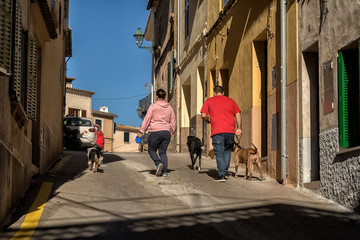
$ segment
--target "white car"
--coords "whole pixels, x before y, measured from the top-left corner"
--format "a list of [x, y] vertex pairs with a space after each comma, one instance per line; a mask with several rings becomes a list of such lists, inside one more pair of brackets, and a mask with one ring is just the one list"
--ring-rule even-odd
[[96, 141], [96, 129], [91, 120], [92, 119], [80, 117], [66, 116], [68, 117], [64, 117], [63, 125], [64, 139], [64, 146], [69, 149], [84, 148], [91, 147], [95, 145]]

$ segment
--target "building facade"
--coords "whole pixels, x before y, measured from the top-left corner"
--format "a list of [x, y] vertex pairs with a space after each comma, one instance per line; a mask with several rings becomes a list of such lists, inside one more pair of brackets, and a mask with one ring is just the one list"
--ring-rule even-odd
[[65, 116], [68, 115], [74, 116], [91, 118], [92, 100], [92, 96], [96, 93], [91, 91], [73, 88], [72, 85], [72, 81], [76, 79], [67, 77], [66, 80], [66, 97], [65, 112]]
[[116, 130], [114, 136], [114, 147], [113, 145], [114, 152], [139, 152], [140, 150], [140, 144], [136, 143], [135, 139], [140, 128], [136, 127], [128, 126], [120, 124], [116, 124], [115, 128]]
[[23, 194], [28, 186], [33, 175], [45, 172], [62, 154], [62, 120], [64, 115], [65, 83], [65, 57], [71, 57], [71, 31], [68, 27], [68, 20], [69, 0], [50, 1], [44, 0], [32, 1], [2, 0], [0, 6], [0, 153], [1, 157], [0, 168], [0, 222], [2, 221]]
[[359, 210], [360, 206], [360, 100], [359, 92], [360, 80], [359, 72], [360, 26], [360, 3], [349, 0], [339, 1], [300, 1], [298, 12], [299, 16], [298, 26], [299, 32], [299, 52], [298, 56], [299, 66], [299, 160], [300, 167], [299, 180], [299, 186], [305, 186], [314, 182], [320, 182], [320, 190], [323, 195], [348, 207]]
[[[171, 105], [175, 113], [178, 125], [179, 123], [179, 119], [180, 103], [179, 105], [180, 94], [178, 88], [175, 70], [176, 58], [175, 48], [176, 12], [176, 1], [174, 0], [169, 1], [149, 0], [147, 6], [147, 10], [150, 10], [149, 17], [145, 31], [145, 39], [152, 42], [153, 63], [152, 64], [153, 74], [152, 78], [153, 94], [154, 95], [157, 89], [162, 88], [167, 92], [167, 100]], [[177, 151], [180, 144], [180, 132], [177, 126], [177, 132], [172, 137], [168, 149], [170, 151]]]
[[203, 123], [200, 112], [202, 105], [207, 96], [206, 94], [207, 80], [207, 67], [206, 60], [207, 52], [206, 39], [204, 35], [207, 29], [207, 9], [208, 1], [197, 1], [179, 0], [180, 11], [178, 11], [180, 21], [178, 22], [179, 28], [178, 43], [177, 47], [179, 55], [179, 59], [177, 67], [177, 72], [179, 76], [180, 91], [181, 95], [180, 102], [180, 120], [178, 128], [181, 132], [181, 152], [188, 151], [186, 143], [188, 135], [195, 136], [201, 139], [204, 145], [207, 145], [208, 138], [207, 137], [206, 124]]
[[[241, 146], [250, 147], [252, 142], [258, 148], [269, 177], [281, 180], [280, 137], [281, 128], [280, 119], [281, 112], [280, 107], [281, 92], [280, 87], [280, 18], [279, 1], [242, 1], [231, 0], [208, 3], [206, 42], [207, 40], [207, 97], [211, 97], [214, 85], [219, 84], [224, 87], [225, 95], [230, 97], [237, 102], [242, 112], [242, 136], [240, 140]], [[295, 186], [298, 182], [297, 110], [297, 33], [297, 5], [296, 1], [287, 1], [287, 68], [286, 107], [287, 155], [286, 168], [287, 182]]]
[[[176, 7], [174, 28], [175, 70], [175, 82], [180, 94], [176, 101], [178, 108], [179, 151], [186, 151], [186, 136], [191, 135], [201, 137], [207, 152], [211, 151], [210, 125], [203, 124], [199, 116], [202, 103], [213, 95], [213, 87], [218, 84], [224, 87], [225, 95], [234, 99], [238, 104], [242, 112], [242, 127], [243, 133], [239, 143], [245, 147], [251, 147], [252, 142], [259, 149], [264, 167], [269, 177], [293, 187], [318, 188], [324, 196], [356, 210], [360, 204], [360, 127], [359, 61], [360, 37], [359, 4], [349, 0], [339, 2], [335, 1], [281, 1], [277, 0], [257, 1], [221, 0], [216, 1], [180, 0], [173, 3]], [[286, 3], [286, 54], [281, 56], [281, 29], [280, 8]], [[282, 60], [286, 60], [286, 76], [285, 89], [281, 89]], [[281, 151], [282, 132], [285, 133], [285, 156]], [[157, 69], [165, 68], [165, 63], [158, 62]], [[150, 1], [160, 6], [163, 1]], [[280, 108], [284, 101], [286, 112]], [[160, 48], [155, 44], [159, 49], [165, 48], [160, 41]], [[285, 166], [285, 179], [282, 171]], [[282, 92], [287, 94], [284, 98]], [[284, 116], [285, 121], [280, 120]]]

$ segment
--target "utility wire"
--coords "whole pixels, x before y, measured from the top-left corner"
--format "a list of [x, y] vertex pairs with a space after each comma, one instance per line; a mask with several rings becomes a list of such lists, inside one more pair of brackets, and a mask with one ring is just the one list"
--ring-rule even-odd
[[143, 94], [141, 95], [127, 97], [117, 98], [111, 98], [97, 99], [91, 99], [94, 100], [123, 100], [135, 98], [140, 97], [144, 97], [148, 96]]

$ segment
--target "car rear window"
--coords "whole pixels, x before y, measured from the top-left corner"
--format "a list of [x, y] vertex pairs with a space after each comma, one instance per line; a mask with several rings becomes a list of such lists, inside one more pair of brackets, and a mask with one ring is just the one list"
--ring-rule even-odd
[[70, 119], [67, 121], [67, 125], [74, 126], [91, 126], [91, 121], [86, 119], [79, 119], [73, 118], [75, 119]]

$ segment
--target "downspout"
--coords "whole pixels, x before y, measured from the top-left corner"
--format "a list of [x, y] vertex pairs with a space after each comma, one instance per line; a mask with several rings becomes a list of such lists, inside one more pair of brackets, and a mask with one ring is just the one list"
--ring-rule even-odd
[[154, 103], [155, 95], [155, 86], [156, 82], [155, 75], [155, 56], [153, 51], [152, 56], [152, 75], [153, 81], [151, 93], [151, 104]]
[[[177, 79], [177, 113], [176, 120], [177, 124], [176, 137], [176, 152], [178, 152], [179, 153], [181, 149], [180, 146], [180, 125], [181, 127], [180, 118], [180, 103], [181, 99], [180, 97], [181, 91], [180, 87], [181, 87], [180, 83], [179, 68], [177, 68], [177, 75], [176, 73]], [[180, 36], [179, 38], [180, 32], [179, 28], [180, 10], [180, 0], [177, 0], [177, 21], [176, 25], [177, 29], [176, 52], [177, 56], [176, 60], [177, 66], [179, 66], [180, 60], [180, 45]]]
[[114, 135], [113, 137], [115, 128], [114, 124], [114, 120], [113, 118], [112, 124], [112, 128], [111, 131], [112, 129], [111, 134], [111, 152], [113, 152], [113, 147], [114, 137], [113, 139]]
[[287, 141], [286, 136], [286, 98], [287, 70], [287, 65], [286, 61], [287, 53], [287, 48], [286, 44], [287, 38], [287, 30], [286, 32], [287, 24], [286, 16], [287, 4], [287, 0], [281, 0], [280, 5], [280, 40], [281, 62], [281, 178], [282, 184], [285, 184], [286, 176], [287, 153], [286, 142]]
[[153, 28], [154, 30], [153, 35], [153, 39], [152, 46], [153, 44], [152, 57], [152, 76], [153, 80], [151, 96], [151, 103], [154, 103], [155, 101], [156, 82], [155, 71], [155, 38], [155, 30], [156, 28], [155, 23], [156, 21], [155, 10], [151, 10], [153, 11], [154, 19], [153, 25], [154, 24]]

